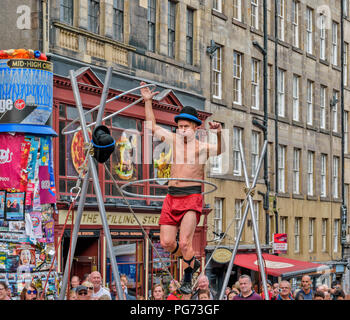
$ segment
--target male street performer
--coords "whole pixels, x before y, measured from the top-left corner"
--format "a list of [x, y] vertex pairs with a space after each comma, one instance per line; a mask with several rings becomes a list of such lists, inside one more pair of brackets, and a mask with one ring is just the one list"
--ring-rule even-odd
[[[201, 187], [202, 182], [195, 182], [170, 180], [168, 184], [168, 193], [163, 203], [161, 214], [159, 222], [160, 226], [160, 241], [163, 248], [178, 257], [182, 257], [184, 264], [184, 274], [180, 289], [183, 294], [189, 294], [192, 290], [192, 276], [197, 271], [200, 266], [200, 262], [195, 258], [192, 243], [194, 234], [196, 227], [200, 220], [203, 206], [203, 199]], [[152, 98], [159, 93], [155, 92], [147, 87], [141, 89], [141, 93], [145, 103], [145, 112], [146, 120], [152, 124], [152, 133], [160, 139], [170, 144], [173, 150], [173, 157], [170, 174], [171, 178], [180, 178], [202, 180], [204, 179], [204, 165], [209, 156], [217, 156], [223, 152], [224, 146], [221, 135], [221, 123], [209, 122], [209, 128], [216, 131], [217, 135], [217, 144], [214, 145], [198, 141], [195, 135], [197, 129], [202, 123], [195, 108], [187, 106], [182, 109], [180, 114], [176, 115], [174, 119], [178, 126], [176, 134], [157, 125], [152, 108]], [[177, 236], [179, 228], [179, 241], [177, 241]], [[140, 85], [146, 85], [142, 81]]]

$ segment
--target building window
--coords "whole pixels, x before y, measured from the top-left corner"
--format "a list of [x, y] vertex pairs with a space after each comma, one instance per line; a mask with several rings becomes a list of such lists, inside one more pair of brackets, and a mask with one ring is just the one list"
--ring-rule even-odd
[[332, 169], [333, 175], [332, 183], [333, 185], [333, 198], [338, 198], [339, 196], [339, 161], [339, 157], [334, 156], [333, 159], [333, 171]]
[[283, 0], [281, 0], [276, 3], [278, 3], [277, 7], [278, 21], [278, 38], [283, 41], [285, 40], [285, 1]]
[[[332, 128], [333, 132], [338, 132], [338, 102], [336, 102], [332, 107], [332, 121], [333, 125]], [[334, 101], [338, 100], [338, 92], [334, 90], [333, 93]]]
[[[255, 219], [257, 230], [258, 236], [259, 234], [259, 201], [253, 201], [253, 206], [255, 215]], [[252, 232], [252, 238], [254, 241], [254, 232]], [[253, 226], [251, 227], [253, 228]], [[251, 229], [253, 230], [255, 229]]]
[[242, 64], [243, 56], [242, 54], [235, 51], [234, 50], [233, 57], [233, 102], [237, 104], [242, 104]]
[[280, 233], [287, 233], [287, 222], [288, 220], [287, 219], [289, 218], [281, 216], [280, 219]]
[[253, 131], [252, 130], [251, 141], [251, 161], [252, 173], [252, 177], [254, 177], [257, 171], [258, 164], [259, 158], [259, 132]]
[[60, 17], [61, 21], [70, 25], [73, 25], [73, 19], [74, 13], [73, 15], [74, 9], [73, 11], [74, 5], [73, 0], [60, 0]]
[[321, 176], [321, 180], [320, 193], [321, 197], [326, 197], [327, 195], [327, 155], [325, 154], [321, 154], [321, 170], [320, 174]]
[[300, 158], [301, 150], [295, 148], [293, 154], [293, 193], [296, 194], [300, 194]]
[[301, 224], [301, 218], [295, 218], [294, 233], [294, 249], [295, 253], [299, 253], [300, 251], [300, 242]]
[[148, 9], [147, 13], [148, 27], [148, 50], [152, 52], [155, 52], [155, 47], [156, 27], [156, 0], [148, 0]]
[[299, 113], [300, 108], [299, 99], [299, 93], [300, 87], [299, 89], [300, 81], [300, 77], [296, 75], [293, 75], [293, 119], [294, 121], [298, 121], [300, 120]]
[[339, 239], [338, 241], [339, 233], [339, 219], [335, 219], [334, 221], [333, 234], [333, 252], [338, 252], [338, 245]]
[[321, 85], [320, 90], [320, 128], [322, 129], [326, 129], [326, 92], [327, 88], [326, 87]]
[[[235, 203], [235, 213], [234, 220], [235, 218], [234, 231], [235, 232], [234, 239], [236, 240], [238, 239], [239, 229], [241, 224], [242, 214], [242, 210], [243, 200], [236, 200]], [[242, 240], [241, 238], [240, 240]]]
[[222, 12], [222, 0], [213, 0], [213, 9], [219, 12]]
[[314, 239], [315, 223], [315, 218], [310, 218], [309, 221], [309, 252], [314, 252]]
[[348, 118], [349, 113], [348, 111], [344, 111], [344, 152], [345, 154], [349, 153], [349, 131], [348, 127], [349, 121], [349, 116]]
[[253, 109], [259, 109], [260, 101], [260, 90], [259, 81], [260, 73], [259, 71], [260, 67], [260, 63], [257, 59], [252, 59], [251, 79], [251, 99], [252, 103], [251, 105]]
[[175, 38], [176, 22], [176, 3], [172, 1], [168, 1], [168, 56], [175, 58], [175, 42], [176, 36]]
[[115, 39], [122, 42], [124, 39], [124, 0], [114, 0], [113, 5], [113, 35], [114, 39]]
[[285, 117], [285, 71], [281, 69], [278, 69], [277, 80], [278, 99], [277, 103], [278, 111], [278, 116]]
[[241, 176], [242, 174], [242, 166], [240, 152], [239, 145], [241, 141], [242, 144], [242, 137], [243, 129], [238, 127], [234, 127], [233, 130], [233, 172], [234, 176]]
[[213, 76], [213, 98], [221, 99], [222, 83], [222, 63], [221, 59], [222, 53], [222, 47], [219, 47], [215, 52], [213, 56], [212, 62]]
[[100, 1], [98, 0], [89, 0], [88, 5], [88, 31], [95, 33], [99, 33], [100, 29]]
[[334, 65], [338, 65], [338, 23], [334, 22], [332, 24], [332, 64]]
[[256, 29], [258, 30], [259, 28], [259, 0], [251, 0], [251, 26]]
[[348, 66], [348, 43], [344, 42], [344, 72], [343, 77], [344, 75], [344, 86], [347, 86], [348, 84], [348, 71], [349, 73]]
[[325, 60], [326, 60], [326, 17], [323, 13], [322, 15], [321, 13], [319, 21], [320, 25], [320, 59]]
[[321, 247], [322, 245], [322, 252], [327, 252], [327, 235], [328, 223], [328, 219], [322, 219], [322, 228], [321, 232], [322, 242]]
[[233, 0], [233, 17], [235, 20], [242, 21], [242, 0]]
[[223, 205], [224, 199], [220, 198], [215, 198], [215, 203], [214, 222], [214, 232], [215, 236], [214, 240], [218, 240], [219, 239], [223, 229], [222, 227], [223, 217]]
[[292, 20], [293, 38], [293, 46], [298, 47], [299, 47], [299, 2], [295, 0], [293, 0], [292, 5]]
[[268, 65], [268, 69], [267, 71], [268, 75], [267, 92], [267, 96], [268, 106], [270, 106], [269, 110], [272, 114], [274, 111], [273, 103], [272, 89], [274, 86], [273, 80], [274, 82], [273, 75], [273, 67], [272, 65]]
[[314, 195], [314, 152], [310, 151], [308, 151], [307, 158], [307, 195], [312, 196]]
[[313, 82], [309, 80], [307, 80], [307, 124], [309, 125], [313, 125]]
[[285, 171], [286, 165], [285, 167], [286, 155], [286, 146], [279, 145], [278, 148], [278, 192], [283, 193], [287, 192], [286, 191], [285, 184]]
[[343, 14], [345, 18], [347, 18], [349, 14], [349, 0], [343, 0]]
[[307, 53], [312, 54], [313, 52], [313, 9], [309, 8], [307, 8], [306, 11], [306, 49]]
[[[218, 155], [214, 155], [212, 156], [210, 161], [211, 165], [211, 172], [214, 174], [221, 174], [222, 172], [222, 154]], [[213, 132], [209, 132], [209, 139], [211, 144], [216, 145], [217, 143], [217, 134]], [[222, 128], [224, 128], [224, 124], [222, 123], [221, 122]]]
[[186, 63], [192, 65], [193, 63], [193, 33], [194, 27], [193, 29], [194, 17], [194, 10], [193, 10], [189, 8], [187, 10], [187, 19], [186, 38]]

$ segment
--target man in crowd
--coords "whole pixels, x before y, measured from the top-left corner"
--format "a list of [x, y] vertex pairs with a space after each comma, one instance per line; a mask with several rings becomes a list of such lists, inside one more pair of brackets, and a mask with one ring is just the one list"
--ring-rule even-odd
[[198, 279], [197, 285], [197, 289], [194, 293], [191, 299], [192, 300], [199, 300], [198, 298], [198, 294], [200, 290], [206, 290], [210, 292], [210, 300], [214, 300], [217, 298], [217, 294], [209, 285], [209, 280], [207, 276], [203, 274], [201, 274]]
[[305, 274], [302, 278], [301, 283], [301, 288], [297, 293], [295, 297], [295, 300], [299, 300], [299, 295], [301, 295], [303, 296], [303, 300], [313, 300], [313, 291], [311, 288], [311, 280], [310, 276], [306, 275]]
[[111, 298], [109, 290], [103, 287], [102, 284], [102, 278], [100, 272], [96, 271], [93, 271], [90, 275], [90, 281], [93, 285], [93, 290], [92, 297], [93, 299], [97, 299], [103, 295], [105, 294], [109, 296]]
[[239, 278], [240, 292], [241, 290], [240, 294], [236, 295], [233, 299], [234, 300], [263, 300], [261, 296], [253, 291], [252, 288], [252, 283], [251, 278], [247, 275], [241, 275]]
[[279, 283], [280, 292], [277, 297], [277, 300], [294, 300], [294, 299], [291, 293], [291, 286], [289, 282], [285, 280], [284, 280]]

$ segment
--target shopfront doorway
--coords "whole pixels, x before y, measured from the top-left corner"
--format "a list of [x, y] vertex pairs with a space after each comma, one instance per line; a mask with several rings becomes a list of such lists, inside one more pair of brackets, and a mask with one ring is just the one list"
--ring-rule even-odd
[[[74, 275], [78, 275], [81, 280], [83, 279], [85, 274], [100, 270], [99, 261], [99, 231], [83, 230], [79, 232], [74, 257], [72, 263], [72, 268], [70, 272], [71, 277]], [[66, 230], [64, 235], [63, 246], [63, 266], [65, 267], [67, 260], [69, 257], [68, 255], [70, 243], [70, 230]]]

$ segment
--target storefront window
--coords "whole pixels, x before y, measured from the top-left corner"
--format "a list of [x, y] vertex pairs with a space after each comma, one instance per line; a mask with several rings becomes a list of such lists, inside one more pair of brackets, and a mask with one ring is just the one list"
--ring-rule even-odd
[[[76, 184], [79, 174], [81, 165], [83, 165], [85, 159], [84, 148], [84, 140], [82, 130], [76, 132], [71, 134], [65, 135], [61, 133], [64, 127], [66, 127], [70, 122], [78, 117], [78, 111], [76, 107], [71, 105], [60, 104], [59, 109], [59, 192], [61, 200], [63, 200], [68, 196], [70, 196], [70, 191]], [[89, 185], [87, 196], [87, 202], [94, 199], [92, 182]], [[87, 125], [93, 121], [93, 114], [89, 114], [86, 117]], [[72, 130], [78, 127], [79, 123], [76, 123], [69, 129]], [[92, 134], [91, 129], [87, 129], [91, 138]]]
[[[128, 288], [128, 294], [137, 298], [139, 296], [143, 296], [144, 287], [144, 274], [143, 247], [144, 243], [143, 240], [121, 240], [113, 239], [113, 248], [120, 276], [126, 275], [128, 282], [127, 286]], [[107, 258], [107, 277], [106, 282], [110, 284], [114, 280], [113, 273], [109, 258]]]

